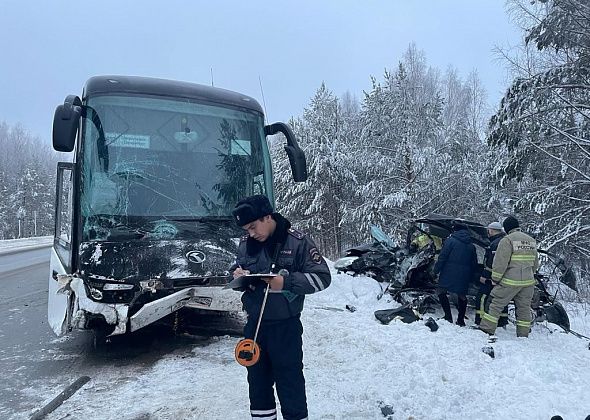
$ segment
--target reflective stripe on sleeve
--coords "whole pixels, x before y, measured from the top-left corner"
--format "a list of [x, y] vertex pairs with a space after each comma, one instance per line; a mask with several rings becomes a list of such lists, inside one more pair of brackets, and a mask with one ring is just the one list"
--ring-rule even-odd
[[313, 279], [309, 273], [303, 273], [305, 277], [306, 277], [308, 281], [312, 286], [314, 288], [315, 292], [317, 292], [319, 291], [318, 287], [315, 283]]
[[324, 284], [321, 280], [318, 275], [314, 273], [310, 273], [311, 276], [316, 280], [317, 284], [318, 285], [320, 290], [324, 290], [325, 289], [325, 285]]

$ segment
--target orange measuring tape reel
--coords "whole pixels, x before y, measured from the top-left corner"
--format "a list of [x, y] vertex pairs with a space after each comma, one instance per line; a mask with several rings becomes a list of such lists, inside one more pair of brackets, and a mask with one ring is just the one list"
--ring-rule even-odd
[[268, 295], [270, 289], [270, 285], [267, 285], [265, 292], [257, 325], [254, 337], [254, 339], [243, 339], [239, 341], [235, 348], [235, 352], [234, 352], [236, 361], [241, 365], [247, 367], [251, 366], [257, 363], [260, 357], [260, 348], [256, 341], [265, 307]]
[[248, 367], [253, 365], [257, 363], [259, 359], [260, 355], [260, 347], [254, 340], [250, 339], [243, 339], [238, 342], [235, 348], [235, 358], [238, 363], [243, 366]]

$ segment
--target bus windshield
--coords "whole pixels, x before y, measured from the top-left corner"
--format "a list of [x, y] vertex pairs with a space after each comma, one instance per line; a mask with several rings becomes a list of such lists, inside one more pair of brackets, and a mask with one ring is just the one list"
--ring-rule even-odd
[[86, 112], [82, 130], [81, 159], [81, 209], [83, 221], [97, 216], [130, 217], [146, 217], [150, 219], [198, 219], [230, 217], [232, 208], [241, 197], [253, 194], [266, 194], [272, 199], [272, 183], [270, 159], [264, 133], [263, 116], [257, 112], [229, 107], [199, 103], [187, 100], [136, 96], [109, 96], [90, 97], [86, 103]]

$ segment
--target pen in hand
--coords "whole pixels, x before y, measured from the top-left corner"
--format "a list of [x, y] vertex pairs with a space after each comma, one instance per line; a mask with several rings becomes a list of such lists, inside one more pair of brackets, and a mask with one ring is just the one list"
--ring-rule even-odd
[[233, 273], [233, 279], [246, 275], [251, 273], [247, 270], [245, 270], [240, 266], [242, 265], [238, 265], [238, 266], [234, 272]]

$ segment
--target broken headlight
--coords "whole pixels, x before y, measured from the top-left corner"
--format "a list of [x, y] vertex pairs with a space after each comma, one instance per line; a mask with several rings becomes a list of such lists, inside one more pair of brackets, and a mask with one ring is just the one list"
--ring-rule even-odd
[[348, 266], [349, 268], [353, 262], [359, 258], [359, 257], [355, 256], [353, 257], [344, 257], [339, 259], [334, 263], [334, 267], [335, 269], [340, 271], [344, 271], [348, 270]]

